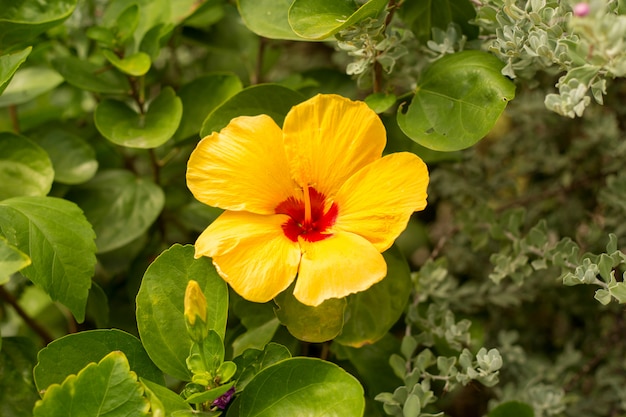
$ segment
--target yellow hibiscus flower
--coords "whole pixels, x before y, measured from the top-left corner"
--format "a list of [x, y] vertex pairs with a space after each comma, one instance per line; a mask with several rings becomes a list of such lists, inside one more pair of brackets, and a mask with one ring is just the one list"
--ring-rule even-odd
[[198, 201], [226, 210], [198, 238], [195, 244], [195, 257], [210, 256], [218, 272], [238, 294], [250, 301], [267, 302], [286, 289], [296, 279], [294, 295], [303, 304], [315, 306], [330, 298], [339, 298], [365, 290], [386, 276], [387, 266], [381, 253], [390, 247], [396, 238], [405, 228], [412, 213], [426, 206], [428, 175], [427, 167], [416, 154], [404, 152], [381, 156], [386, 143], [386, 132], [378, 116], [365, 103], [353, 101], [337, 95], [318, 95], [290, 109], [281, 128], [267, 115], [236, 117], [222, 130], [203, 138], [189, 157], [187, 172], [187, 185]]

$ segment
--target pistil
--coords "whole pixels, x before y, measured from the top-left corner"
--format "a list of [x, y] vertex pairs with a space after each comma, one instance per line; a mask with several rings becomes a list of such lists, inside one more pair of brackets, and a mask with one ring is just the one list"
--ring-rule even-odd
[[312, 219], [311, 202], [309, 190], [309, 186], [308, 185], [304, 185], [303, 189], [304, 209], [305, 209], [304, 222], [305, 226], [310, 224]]

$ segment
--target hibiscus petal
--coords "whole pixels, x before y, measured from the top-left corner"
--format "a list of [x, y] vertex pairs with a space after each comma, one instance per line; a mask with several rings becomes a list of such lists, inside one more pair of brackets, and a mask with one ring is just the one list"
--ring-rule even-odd
[[378, 116], [365, 103], [352, 101], [337, 95], [317, 95], [311, 99], [293, 107], [286, 116], [283, 127], [285, 150], [291, 167], [293, 178], [301, 185], [312, 186], [324, 195], [332, 198], [344, 181], [359, 169], [380, 157], [386, 142], [386, 133], [383, 125]]
[[426, 205], [427, 189], [429, 178], [427, 167], [419, 157], [411, 153], [403, 152], [388, 155], [367, 166], [348, 179], [335, 197], [335, 202], [338, 206], [339, 212], [334, 228], [358, 234], [366, 238], [381, 252], [389, 248], [400, 233], [405, 229], [411, 214], [415, 211], [424, 209]]
[[315, 306], [330, 298], [341, 298], [353, 293], [365, 290], [382, 279], [386, 276], [387, 267], [383, 257], [372, 244], [362, 237], [351, 233], [339, 232], [326, 239], [314, 242], [308, 242], [301, 239], [302, 255], [294, 292], [294, 296], [303, 304]]
[[243, 210], [263, 214], [272, 214], [277, 205], [292, 195], [297, 187], [291, 178], [283, 146], [281, 130], [268, 115], [261, 115], [252, 117], [244, 116], [233, 119], [221, 132], [212, 134], [201, 140], [190, 156], [187, 169], [187, 184], [196, 199], [206, 204], [229, 210]]
[[208, 256], [212, 258], [218, 272], [222, 277], [236, 292], [249, 301], [260, 302], [267, 302], [287, 288], [295, 278], [300, 260], [300, 249], [298, 243], [290, 240], [284, 235], [281, 227], [288, 217], [283, 215], [260, 215], [252, 213], [226, 211], [211, 224], [198, 238], [195, 245], [195, 257]]

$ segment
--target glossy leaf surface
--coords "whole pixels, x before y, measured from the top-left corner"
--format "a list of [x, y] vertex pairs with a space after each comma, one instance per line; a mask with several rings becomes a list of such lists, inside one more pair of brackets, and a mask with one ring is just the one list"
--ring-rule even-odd
[[14, 74], [21, 64], [23, 64], [26, 59], [30, 53], [32, 49], [30, 46], [22, 50], [9, 54], [0, 56], [0, 95], [9, 83], [12, 78]]
[[48, 154], [38, 145], [25, 137], [8, 132], [0, 132], [0, 200], [20, 196], [45, 196], [50, 191], [54, 177], [54, 170]]
[[289, 10], [293, 0], [237, 0], [237, 7], [244, 22], [249, 29], [258, 35], [271, 39], [298, 40], [305, 40], [302, 37], [297, 35], [290, 26], [288, 18]]
[[479, 51], [465, 51], [439, 59], [423, 74], [414, 97], [407, 109], [401, 109], [397, 114], [398, 124], [404, 133], [419, 144], [431, 149], [441, 151], [455, 151], [471, 146], [484, 137], [492, 128], [509, 101], [514, 98], [515, 90], [514, 84], [500, 73], [503, 64], [495, 56]]
[[100, 133], [112, 142], [122, 146], [147, 149], [160, 146], [173, 136], [179, 125], [182, 115], [182, 103], [171, 87], [165, 87], [153, 102], [151, 102], [145, 114], [139, 114], [122, 102], [114, 99], [106, 99], [100, 103], [96, 109], [94, 117], [96, 126]]
[[95, 254], [94, 233], [92, 228], [85, 218], [81, 210], [72, 202], [54, 197], [14, 197], [0, 202], [0, 233], [4, 235], [10, 243], [29, 256], [33, 263], [22, 270], [23, 274], [49, 294], [52, 299], [60, 302], [67, 306], [79, 322], [84, 321], [85, 307], [96, 261]]
[[103, 329], [74, 333], [55, 340], [38, 352], [38, 362], [34, 369], [34, 376], [38, 390], [44, 390], [52, 384], [61, 384], [70, 374], [76, 374], [91, 362], [98, 362], [113, 351], [122, 351], [127, 358], [131, 370], [141, 377], [160, 384], [164, 384], [163, 374], [159, 370], [151, 361], [144, 349], [139, 339], [132, 335], [123, 331], [115, 329], [105, 330]]
[[250, 381], [241, 395], [239, 411], [240, 417], [291, 417], [295, 415], [338, 417], [362, 417], [364, 409], [363, 388], [353, 376], [334, 364], [313, 358], [298, 357], [282, 361], [261, 371]]
[[59, 73], [52, 69], [45, 67], [28, 67], [16, 71], [12, 79], [0, 97], [0, 107], [25, 103], [48, 91], [52, 90], [64, 81], [63, 77]]
[[208, 258], [194, 259], [194, 249], [192, 245], [182, 246], [177, 244], [162, 253], [150, 266], [144, 275], [137, 297], [137, 320], [140, 336], [146, 350], [153, 361], [162, 371], [182, 380], [190, 380], [191, 376], [185, 360], [189, 354], [192, 342], [187, 332], [183, 315], [183, 300], [188, 281], [192, 279], [198, 282], [207, 300], [207, 322], [210, 328], [216, 331], [222, 339], [225, 334], [228, 306], [228, 292], [226, 284], [219, 276]]
[[388, 0], [370, 0], [357, 9], [355, 9], [355, 3], [350, 0], [319, 0], [315, 1], [305, 0], [294, 0], [289, 10], [289, 22], [295, 33], [305, 38], [312, 39], [323, 39], [333, 35], [343, 29], [351, 26], [364, 19], [377, 16], [387, 6]]
[[130, 370], [128, 361], [122, 352], [116, 351], [108, 354], [98, 363], [92, 363], [85, 367], [76, 375], [69, 376], [63, 383], [50, 386], [41, 400], [37, 402], [33, 411], [35, 417], [97, 417], [101, 416], [114, 417], [141, 416], [148, 415], [149, 404], [144, 395], [143, 387], [137, 380], [136, 374]]

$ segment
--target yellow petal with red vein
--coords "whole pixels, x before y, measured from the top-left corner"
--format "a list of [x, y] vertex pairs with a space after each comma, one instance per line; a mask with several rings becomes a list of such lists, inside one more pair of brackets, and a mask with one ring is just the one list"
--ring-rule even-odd
[[361, 168], [380, 157], [386, 143], [386, 134], [384, 126], [377, 115], [365, 103], [352, 101], [337, 95], [318, 95], [293, 107], [286, 116], [283, 127], [285, 150], [291, 167], [293, 178], [301, 185], [312, 186], [326, 196], [332, 198], [344, 181]]
[[203, 232], [195, 243], [195, 257], [211, 256], [219, 274], [239, 294], [246, 299], [255, 302], [267, 302], [288, 287], [295, 278], [300, 260], [300, 248], [297, 242], [290, 241], [284, 234], [281, 227], [288, 217], [284, 215], [259, 215], [252, 213], [226, 211]]
[[330, 298], [341, 298], [353, 293], [365, 290], [382, 279], [386, 276], [387, 266], [381, 254], [372, 244], [362, 237], [351, 233], [339, 232], [326, 239], [314, 242], [307, 242], [301, 239], [302, 255], [294, 292], [294, 297], [304, 304], [315, 306]]
[[366, 238], [381, 252], [389, 248], [397, 237], [405, 229], [412, 212], [425, 209], [429, 176], [426, 165], [418, 156], [407, 152], [389, 154], [367, 166], [348, 179], [335, 197], [339, 212], [334, 228], [358, 234]]
[[284, 150], [281, 130], [268, 115], [261, 115], [252, 117], [244, 116], [233, 119], [221, 132], [212, 134], [201, 140], [189, 158], [187, 170], [187, 184], [196, 199], [208, 205], [230, 210], [244, 210], [261, 214], [271, 214], [279, 203], [293, 194], [296, 184], [292, 181]]

